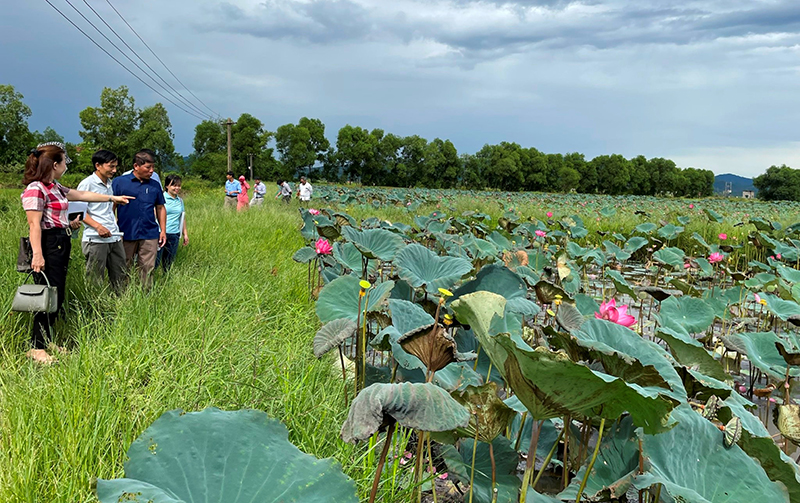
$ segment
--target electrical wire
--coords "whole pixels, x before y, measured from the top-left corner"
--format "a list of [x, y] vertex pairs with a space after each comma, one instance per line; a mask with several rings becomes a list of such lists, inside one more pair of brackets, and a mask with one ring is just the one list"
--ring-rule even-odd
[[183, 96], [156, 71], [125, 41], [103, 17], [89, 4], [87, 0], [82, 1], [124, 45], [157, 77], [172, 91], [170, 94], [182, 103], [200, 114], [210, 117], [208, 113], [198, 107]]
[[[147, 72], [123, 51], [112, 41], [93, 23], [78, 9], [74, 6], [70, 0], [65, 0], [68, 5], [76, 12], [110, 44], [132, 64], [147, 77], [166, 92], [169, 94], [169, 91], [163, 85], [159, 83]], [[179, 107], [188, 113], [189, 111], [184, 109], [179, 105], [162, 94], [158, 93], [163, 97], [168, 100], [174, 105]]]
[[153, 55], [176, 80], [179, 83], [196, 99], [219, 119], [221, 118], [220, 114], [209, 107], [188, 88], [169, 68], [128, 22], [116, 8], [111, 4], [110, 0], [105, 0], [109, 5], [122, 20]]
[[80, 32], [113, 60], [134, 77], [157, 94], [183, 111], [201, 120], [205, 120], [205, 118], [197, 115], [184, 109], [173, 102], [138, 76], [123, 64], [77, 25], [73, 21], [48, 0], [45, 1]]

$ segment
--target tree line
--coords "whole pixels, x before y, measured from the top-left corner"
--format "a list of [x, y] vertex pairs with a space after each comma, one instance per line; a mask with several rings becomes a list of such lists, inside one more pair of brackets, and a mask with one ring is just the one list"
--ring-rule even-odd
[[[233, 169], [237, 175], [247, 174], [251, 161], [255, 175], [265, 179], [294, 178], [302, 174], [332, 182], [358, 182], [365, 185], [405, 187], [496, 189], [507, 191], [534, 191], [648, 195], [703, 196], [713, 195], [714, 174], [709, 170], [679, 167], [670, 159], [639, 156], [629, 159], [619, 154], [601, 155], [587, 160], [583, 153], [550, 154], [509, 142], [485, 146], [475, 153], [459, 153], [451, 141], [438, 138], [430, 141], [417, 135], [400, 136], [377, 129], [370, 130], [347, 124], [338, 131], [334, 146], [327, 138], [322, 120], [303, 117], [296, 124], [285, 124], [270, 132], [256, 116], [244, 112], [236, 119], [231, 132]], [[117, 89], [105, 88], [101, 93], [99, 107], [88, 107], [80, 113], [82, 143], [67, 145], [70, 156], [77, 161], [72, 167], [73, 172], [86, 173], [91, 171], [91, 154], [99, 147], [113, 150], [127, 167], [134, 152], [143, 147], [155, 150], [161, 169], [217, 181], [222, 180], [227, 169], [227, 132], [223, 121], [204, 120], [196, 126], [192, 153], [185, 157], [175, 152], [171, 121], [162, 103], [139, 109], [126, 86]], [[51, 129], [31, 132], [27, 123], [31, 110], [12, 86], [0, 85], [0, 164], [6, 170], [20, 170], [30, 148], [43, 141], [63, 141], [63, 137]], [[800, 180], [797, 195], [800, 199]]]

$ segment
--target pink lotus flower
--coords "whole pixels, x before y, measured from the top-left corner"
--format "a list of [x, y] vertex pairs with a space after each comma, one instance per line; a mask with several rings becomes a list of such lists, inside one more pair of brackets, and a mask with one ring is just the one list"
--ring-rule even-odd
[[315, 216], [319, 214], [320, 213], [319, 210], [312, 208], [311, 208], [308, 210], [311, 215]]
[[438, 477], [439, 479], [444, 480], [448, 478], [448, 473], [446, 472], [443, 473], [438, 475]]
[[547, 217], [550, 218], [553, 216], [553, 213], [549, 211], [546, 214]]
[[761, 303], [761, 297], [756, 293], [754, 293], [754, 299], [756, 303]]
[[747, 390], [746, 386], [740, 385], [738, 388], [739, 392], [744, 393], [747, 391]]
[[726, 240], [727, 238], [727, 234], [723, 233], [720, 233], [718, 236], [720, 240]]
[[781, 254], [779, 253], [775, 255], [775, 258], [779, 260], [781, 260]]
[[324, 238], [319, 238], [315, 244], [316, 253], [319, 255], [327, 255], [332, 253], [332, 245]]
[[685, 270], [686, 269], [690, 269], [692, 266], [690, 262], [686, 262], [684, 265]]
[[689, 209], [693, 209], [694, 207], [694, 205], [693, 204], [689, 204]]
[[632, 326], [637, 321], [634, 317], [626, 313], [628, 306], [622, 305], [617, 309], [614, 298], [606, 302], [601, 303], [599, 312], [595, 312], [595, 318], [600, 319], [604, 319], [623, 326], [628, 327]]
[[719, 252], [714, 252], [716, 253], [711, 253], [708, 258], [709, 263], [713, 264], [716, 263], [720, 262], [724, 260], [724, 258], [723, 254]]
[[535, 232], [535, 236], [544, 238], [546, 236], [546, 232], [541, 230], [536, 230]]

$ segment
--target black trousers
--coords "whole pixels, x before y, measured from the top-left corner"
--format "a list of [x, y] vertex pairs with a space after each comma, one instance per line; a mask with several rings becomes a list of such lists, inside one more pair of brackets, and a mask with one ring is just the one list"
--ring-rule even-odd
[[[64, 229], [42, 230], [42, 252], [45, 262], [43, 270], [51, 286], [57, 287], [57, 300], [58, 310], [54, 313], [35, 313], [31, 337], [33, 349], [46, 349], [47, 345], [52, 339], [51, 329], [58, 316], [62, 314], [65, 295], [67, 273], [71, 249], [71, 239]], [[42, 285], [47, 284], [43, 274], [33, 273], [35, 283]]]

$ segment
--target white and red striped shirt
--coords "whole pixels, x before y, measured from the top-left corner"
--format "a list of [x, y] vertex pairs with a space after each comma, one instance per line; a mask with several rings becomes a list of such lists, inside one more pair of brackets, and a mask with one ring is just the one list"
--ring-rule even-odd
[[61, 185], [57, 182], [48, 184], [38, 181], [34, 181], [28, 185], [21, 196], [24, 211], [42, 211], [41, 229], [68, 228], [68, 208], [69, 204], [66, 195], [70, 189]]

